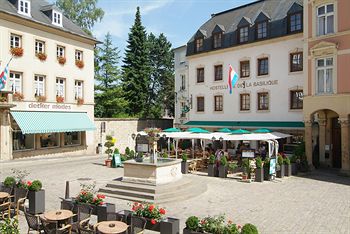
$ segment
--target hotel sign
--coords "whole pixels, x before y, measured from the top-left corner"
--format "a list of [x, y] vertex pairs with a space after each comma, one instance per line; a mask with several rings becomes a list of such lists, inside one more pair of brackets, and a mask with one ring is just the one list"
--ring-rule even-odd
[[28, 102], [30, 103], [26, 103], [26, 109], [33, 111], [70, 111], [74, 108], [71, 107], [73, 106], [69, 104], [51, 103], [33, 102]]
[[240, 88], [256, 87], [263, 86], [267, 86], [278, 85], [278, 80], [269, 80], [267, 81], [262, 81], [250, 82], [244, 81], [241, 83], [236, 84], [235, 87]]

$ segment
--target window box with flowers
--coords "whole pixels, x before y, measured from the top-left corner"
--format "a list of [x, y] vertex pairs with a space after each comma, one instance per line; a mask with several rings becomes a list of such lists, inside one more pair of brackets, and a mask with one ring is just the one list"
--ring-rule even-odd
[[19, 47], [14, 47], [10, 49], [11, 54], [15, 57], [22, 57], [24, 52], [23, 48]]
[[84, 62], [81, 60], [76, 60], [75, 63], [76, 66], [81, 69], [84, 67]]
[[60, 96], [56, 96], [56, 102], [59, 103], [63, 103], [64, 101], [64, 97]]
[[15, 92], [13, 95], [13, 100], [16, 101], [23, 101], [24, 99], [24, 95], [23, 94], [19, 92]]
[[47, 59], [47, 55], [44, 53], [38, 52], [40, 53], [36, 53], [36, 57], [41, 61], [45, 61]]
[[35, 97], [38, 102], [45, 102], [46, 100], [46, 96], [40, 95], [39, 95]]
[[29, 207], [29, 211], [27, 211], [31, 214], [40, 214], [45, 212], [45, 190], [42, 189], [42, 185], [41, 181], [37, 180], [33, 180], [35, 181], [27, 181], [28, 193]]
[[66, 58], [61, 56], [60, 56], [58, 57], [57, 58], [57, 59], [59, 63], [59, 64], [64, 65], [66, 62]]
[[83, 105], [84, 103], [84, 99], [82, 98], [78, 98], [76, 99], [77, 101], [77, 105]]

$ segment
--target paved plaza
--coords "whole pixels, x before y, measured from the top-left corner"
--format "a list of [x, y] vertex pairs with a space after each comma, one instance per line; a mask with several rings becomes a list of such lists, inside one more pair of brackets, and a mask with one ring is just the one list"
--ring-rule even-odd
[[[193, 215], [199, 216], [224, 214], [235, 223], [242, 224], [250, 222], [256, 225], [261, 233], [350, 233], [350, 178], [337, 176], [334, 172], [315, 171], [301, 176], [279, 179], [273, 182], [255, 183], [241, 183], [234, 179], [209, 178], [205, 176], [195, 175], [189, 175], [195, 182], [207, 184], [208, 190], [199, 196], [187, 200], [164, 204], [169, 216], [173, 216], [181, 219], [181, 229], [187, 217]], [[30, 173], [28, 180], [37, 179], [41, 180], [46, 191], [46, 211], [59, 208], [60, 197], [64, 197], [65, 187], [65, 181], [71, 181], [70, 191], [71, 197], [79, 192], [79, 183], [84, 183], [96, 181], [97, 187], [103, 186], [106, 182], [123, 175], [123, 168], [113, 169], [102, 166], [104, 158], [98, 156], [76, 157], [50, 158], [46, 159], [38, 158], [19, 160], [8, 162], [0, 162], [0, 179], [2, 180], [11, 173], [11, 168], [24, 169]], [[117, 204], [117, 210], [128, 209], [130, 202], [113, 199], [107, 200]], [[20, 217], [21, 233], [26, 233], [27, 229], [23, 216]]]

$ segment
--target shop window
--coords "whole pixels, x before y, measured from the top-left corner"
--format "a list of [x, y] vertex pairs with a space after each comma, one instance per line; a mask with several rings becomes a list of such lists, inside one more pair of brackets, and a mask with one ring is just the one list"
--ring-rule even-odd
[[250, 62], [248, 61], [241, 61], [240, 64], [240, 77], [242, 78], [246, 78], [250, 76]]
[[246, 93], [247, 94], [240, 94], [240, 111], [249, 111], [250, 109], [250, 94]]
[[292, 90], [294, 91], [290, 91], [290, 101], [291, 99], [290, 105], [290, 109], [302, 109], [303, 107], [303, 90]]
[[214, 80], [217, 81], [223, 80], [223, 66], [221, 65], [217, 65], [215, 66], [214, 67], [214, 71], [215, 75]]
[[258, 110], [269, 110], [269, 94], [266, 92], [261, 92], [263, 93], [258, 93]]
[[217, 111], [223, 111], [223, 96], [221, 95], [216, 95], [218, 96], [214, 96], [214, 110]]
[[197, 112], [204, 112], [204, 97], [197, 97]]
[[317, 94], [328, 94], [333, 93], [333, 58], [324, 58], [320, 59], [316, 59], [316, 88]]
[[64, 144], [65, 146], [74, 145], [80, 145], [81, 143], [81, 132], [65, 132], [64, 135]]
[[21, 48], [22, 46], [22, 37], [18, 35], [14, 34], [11, 34], [10, 39], [10, 47], [13, 48]]
[[334, 4], [327, 4], [329, 5], [324, 5], [317, 8], [317, 34], [318, 36], [334, 33]]
[[21, 134], [23, 133], [19, 130], [15, 130], [12, 135], [13, 137], [13, 151], [27, 150], [31, 150], [34, 149], [35, 143], [35, 135], [33, 134]]
[[78, 97], [79, 99], [83, 99], [83, 81], [80, 81], [76, 80], [75, 83], [75, 98], [77, 101]]
[[41, 148], [45, 148], [58, 147], [59, 146], [59, 142], [60, 134], [58, 133], [50, 133], [46, 134], [40, 134], [40, 146]]
[[197, 83], [203, 83], [204, 81], [204, 68], [197, 68]]
[[303, 69], [303, 53], [301, 52], [296, 52], [298, 53], [294, 53], [290, 54], [290, 72], [295, 72], [304, 70]]
[[9, 86], [10, 90], [14, 92], [15, 93], [22, 93], [21, 87], [22, 77], [22, 73], [14, 72], [10, 72], [9, 79]]

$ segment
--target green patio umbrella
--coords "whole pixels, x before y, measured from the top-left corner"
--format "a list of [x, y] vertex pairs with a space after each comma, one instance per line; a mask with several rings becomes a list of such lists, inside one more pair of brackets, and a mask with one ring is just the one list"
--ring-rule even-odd
[[167, 133], [177, 132], [181, 132], [181, 130], [177, 128], [166, 128], [168, 129], [164, 129], [163, 132], [169, 132]]
[[236, 130], [232, 130], [231, 133], [234, 134], [247, 134], [252, 133], [250, 131], [242, 129], [234, 129]]
[[253, 133], [271, 133], [272, 131], [272, 130], [265, 128], [259, 128], [261, 129], [254, 130]]
[[231, 129], [227, 128], [222, 128], [216, 131], [219, 132], [226, 133], [230, 133], [233, 131]]
[[186, 130], [188, 131], [186, 132], [197, 133], [208, 133], [210, 132], [206, 130], [201, 128], [190, 128]]

